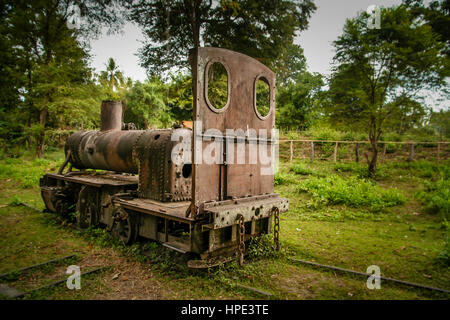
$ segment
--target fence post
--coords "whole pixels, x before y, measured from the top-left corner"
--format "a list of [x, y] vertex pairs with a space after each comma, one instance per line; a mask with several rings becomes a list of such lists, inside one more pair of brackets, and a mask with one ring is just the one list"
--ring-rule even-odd
[[359, 163], [359, 143], [356, 143], [355, 148], [355, 154], [356, 162]]
[[311, 155], [310, 162], [313, 163], [314, 159], [314, 143], [315, 142], [311, 141]]
[[294, 161], [293, 160], [293, 142], [291, 139], [290, 144], [290, 162]]
[[437, 159], [436, 157], [437, 164], [439, 164], [440, 158], [440, 144], [438, 141], [437, 146]]
[[410, 162], [414, 160], [414, 145], [412, 142], [410, 145], [410, 150], [409, 159], [408, 157], [407, 161]]
[[383, 145], [382, 159], [382, 163], [384, 163], [386, 154], [386, 142], [384, 142]]
[[334, 154], [334, 161], [336, 164], [337, 160], [337, 156], [338, 146], [338, 142], [335, 143]]

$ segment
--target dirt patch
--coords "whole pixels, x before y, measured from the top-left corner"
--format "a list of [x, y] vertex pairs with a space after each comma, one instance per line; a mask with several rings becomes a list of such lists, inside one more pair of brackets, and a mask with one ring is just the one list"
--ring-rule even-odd
[[85, 256], [79, 263], [80, 267], [85, 270], [91, 270], [95, 268], [106, 266], [112, 266], [112, 268], [102, 274], [101, 279], [102, 283], [107, 289], [95, 295], [92, 299], [104, 300], [127, 299], [140, 300], [170, 299], [173, 294], [164, 284], [155, 277], [149, 267], [142, 263], [130, 260], [111, 249], [106, 249], [101, 252], [93, 252]]
[[342, 288], [342, 287], [346, 287], [346, 283], [335, 275], [331, 275], [315, 271], [308, 268], [304, 269], [299, 267], [288, 267], [289, 276], [281, 275], [271, 277], [276, 281], [278, 289], [286, 294], [288, 299], [315, 299], [319, 298], [321, 290], [325, 290], [324, 285], [332, 282], [334, 286]]

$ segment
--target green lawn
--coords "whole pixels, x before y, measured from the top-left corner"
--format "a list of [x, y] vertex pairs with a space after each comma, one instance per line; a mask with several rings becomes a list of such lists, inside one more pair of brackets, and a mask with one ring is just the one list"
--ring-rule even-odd
[[[317, 161], [313, 164], [296, 160], [293, 164], [282, 162], [276, 180], [276, 191], [290, 199], [290, 211], [281, 217], [281, 229], [282, 253], [274, 253], [266, 239], [258, 244], [253, 242], [245, 265], [241, 268], [235, 263], [207, 271], [192, 271], [183, 266], [187, 258], [153, 243], [142, 243], [127, 247], [115, 243], [104, 230], [77, 231], [69, 221], [63, 221], [50, 214], [37, 212], [15, 204], [23, 201], [39, 209], [43, 208], [38, 186], [39, 178], [44, 172], [55, 171], [64, 159], [61, 152], [52, 152], [39, 161], [28, 157], [0, 160], [0, 273], [11, 271], [18, 268], [75, 253], [77, 257], [72, 260], [30, 272], [8, 279], [9, 285], [22, 290], [30, 289], [66, 277], [65, 270], [69, 263], [80, 265], [84, 272], [100, 266], [110, 266], [109, 269], [82, 278], [82, 290], [70, 291], [63, 285], [36, 292], [25, 299], [307, 299], [449, 299], [449, 295], [383, 282], [380, 290], [368, 290], [365, 278], [293, 263], [288, 256], [363, 272], [371, 265], [378, 265], [385, 276], [450, 290], [448, 227], [448, 194], [447, 185], [450, 163], [443, 160], [439, 167], [430, 162], [420, 161], [412, 163], [390, 162], [380, 166], [376, 181], [364, 180], [365, 169], [364, 165]], [[240, 288], [236, 284], [251, 286], [272, 293], [271, 298]]]

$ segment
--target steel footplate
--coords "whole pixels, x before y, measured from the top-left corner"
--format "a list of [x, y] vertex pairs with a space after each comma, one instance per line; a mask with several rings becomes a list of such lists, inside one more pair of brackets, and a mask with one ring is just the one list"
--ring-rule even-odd
[[278, 208], [280, 213], [288, 211], [289, 207], [289, 200], [285, 198], [280, 198], [269, 198], [255, 201], [229, 204], [207, 208], [205, 211], [210, 212], [213, 218], [213, 222], [207, 226], [212, 229], [218, 229], [231, 226], [238, 223], [239, 216], [243, 216], [245, 222], [270, 217], [272, 214], [272, 209], [276, 207]]

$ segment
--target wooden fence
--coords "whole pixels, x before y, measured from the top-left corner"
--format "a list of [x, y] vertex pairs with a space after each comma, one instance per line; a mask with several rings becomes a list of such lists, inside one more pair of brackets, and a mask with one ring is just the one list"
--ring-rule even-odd
[[[370, 144], [370, 141], [352, 141], [318, 140], [310, 140], [297, 139], [293, 140], [279, 140], [279, 143], [290, 143], [290, 152], [289, 161], [292, 162], [294, 158], [294, 142], [303, 142], [310, 143], [311, 147], [310, 156], [310, 162], [313, 163], [315, 156], [315, 143], [333, 143], [334, 147], [333, 158], [334, 162], [337, 162], [339, 144], [355, 144], [355, 161], [359, 163], [360, 157], [360, 144]], [[432, 142], [423, 142], [409, 141], [405, 142], [387, 141], [379, 141], [378, 144], [383, 144], [382, 155], [382, 160], [384, 160], [386, 153], [386, 144], [401, 144], [410, 146], [409, 151], [408, 161], [413, 161], [415, 157], [415, 146], [421, 144], [426, 145], [433, 144], [437, 144], [436, 159], [437, 164], [439, 164], [441, 156], [441, 146], [443, 145], [447, 146], [450, 142], [446, 141]]]

